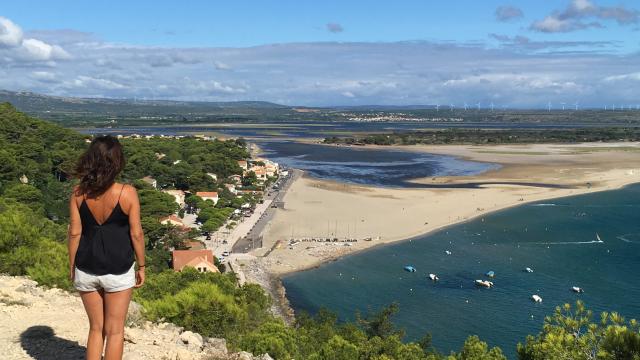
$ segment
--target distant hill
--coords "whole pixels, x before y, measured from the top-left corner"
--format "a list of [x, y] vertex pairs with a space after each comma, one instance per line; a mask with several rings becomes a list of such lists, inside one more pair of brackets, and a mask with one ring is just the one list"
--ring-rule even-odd
[[547, 126], [640, 126], [640, 111], [633, 109], [606, 111], [595, 109], [566, 110], [516, 109], [485, 109], [427, 105], [375, 105], [308, 107], [294, 107], [260, 101], [213, 102], [95, 98], [85, 98], [50, 96], [29, 92], [17, 92], [0, 90], [0, 103], [9, 102], [22, 112], [69, 127], [98, 127], [176, 125], [252, 122], [256, 123], [332, 121], [376, 122], [422, 122], [436, 125], [454, 123], [458, 126], [475, 127], [486, 125], [494, 126], [521, 124], [531, 124]]
[[56, 109], [85, 107], [102, 106], [112, 106], [116, 109], [122, 110], [126, 110], [130, 108], [138, 109], [148, 107], [162, 107], [187, 108], [208, 109], [212, 110], [228, 108], [246, 108], [263, 109], [290, 108], [286, 106], [264, 101], [249, 101], [215, 102], [182, 101], [164, 100], [115, 99], [111, 98], [88, 98], [66, 97], [46, 95], [30, 92], [17, 92], [4, 90], [0, 90], [0, 101], [5, 102], [10, 102], [17, 106], [19, 105], [27, 108], [33, 111], [39, 111]]
[[96, 125], [100, 123], [127, 122], [146, 123], [155, 122], [162, 123], [179, 121], [184, 122], [194, 121], [198, 122], [209, 121], [239, 121], [256, 119], [260, 116], [283, 115], [293, 112], [290, 107], [263, 101], [209, 102], [158, 100], [119, 99], [103, 98], [87, 98], [65, 97], [45, 95], [31, 92], [19, 92], [0, 90], [0, 102], [8, 102], [12, 104], [18, 109], [31, 115], [73, 126]]

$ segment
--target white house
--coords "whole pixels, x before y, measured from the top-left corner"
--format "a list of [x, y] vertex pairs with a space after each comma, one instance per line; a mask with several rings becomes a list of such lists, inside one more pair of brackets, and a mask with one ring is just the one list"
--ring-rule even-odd
[[235, 184], [224, 184], [224, 185], [231, 193], [236, 194], [237, 194], [237, 192]]
[[146, 176], [141, 179], [141, 180], [150, 185], [155, 189], [157, 188], [157, 180], [150, 176]]
[[181, 190], [163, 190], [164, 193], [174, 196], [176, 204], [177, 203], [182, 208], [185, 204], [185, 192]]
[[219, 199], [218, 194], [217, 192], [196, 192], [196, 195], [204, 200], [209, 200], [213, 201], [214, 204], [218, 204], [217, 203]]

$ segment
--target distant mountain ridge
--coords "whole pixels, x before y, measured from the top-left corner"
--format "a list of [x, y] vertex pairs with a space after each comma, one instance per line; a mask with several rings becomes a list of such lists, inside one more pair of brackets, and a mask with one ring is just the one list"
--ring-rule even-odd
[[72, 126], [91, 125], [116, 121], [120, 124], [123, 120], [136, 121], [152, 120], [157, 122], [192, 121], [239, 121], [254, 120], [261, 116], [271, 117], [273, 115], [281, 116], [294, 112], [291, 107], [264, 101], [238, 101], [216, 102], [164, 100], [149, 100], [102, 98], [88, 98], [45, 95], [32, 92], [0, 90], [0, 102], [9, 102], [21, 111], [45, 119], [59, 122]]
[[296, 106], [283, 105], [265, 101], [230, 101], [222, 102], [96, 98], [67, 97], [46, 95], [25, 91], [0, 90], [0, 103], [9, 102], [19, 110], [32, 116], [51, 121], [67, 127], [104, 127], [205, 124], [212, 123], [236, 123], [329, 122], [342, 121], [367, 122], [372, 121], [387, 122], [417, 121], [435, 123], [455, 121], [460, 124], [525, 124], [575, 126], [640, 126], [640, 111], [633, 109], [619, 110], [581, 109], [577, 112], [570, 108], [565, 110], [529, 109], [492, 109], [472, 107], [466, 108], [423, 104], [407, 105], [382, 105]]
[[287, 106], [264, 101], [234, 101], [218, 102], [196, 101], [162, 100], [152, 100], [104, 98], [78, 97], [68, 97], [42, 94], [26, 91], [18, 91], [0, 90], [0, 102], [10, 102], [16, 105], [28, 101], [37, 101], [43, 104], [48, 103], [52, 105], [61, 104], [76, 104], [80, 105], [87, 104], [128, 105], [143, 106], [147, 105], [154, 106], [179, 106], [190, 107], [188, 106], [217, 108], [234, 107], [265, 108], [290, 108]]

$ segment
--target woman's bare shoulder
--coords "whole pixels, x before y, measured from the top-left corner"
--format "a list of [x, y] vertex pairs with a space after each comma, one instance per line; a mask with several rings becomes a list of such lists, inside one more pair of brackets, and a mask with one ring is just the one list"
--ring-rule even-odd
[[122, 189], [122, 193], [121, 198], [129, 199], [130, 200], [136, 198], [137, 198], [137, 192], [136, 188], [132, 185], [123, 183], [122, 185], [121, 183]]
[[83, 196], [81, 192], [80, 187], [79, 185], [74, 185], [71, 191], [70, 197], [75, 199], [80, 198]]

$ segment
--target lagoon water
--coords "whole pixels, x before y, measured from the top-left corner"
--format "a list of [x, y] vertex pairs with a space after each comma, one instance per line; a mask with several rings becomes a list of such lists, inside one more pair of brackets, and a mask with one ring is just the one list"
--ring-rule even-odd
[[358, 147], [331, 146], [283, 141], [264, 141], [259, 143], [264, 156], [288, 167], [304, 170], [313, 177], [351, 183], [367, 185], [391, 187], [419, 187], [424, 185], [408, 182], [408, 180], [425, 177], [474, 175], [498, 167], [498, 165], [464, 160], [449, 156], [407, 151], [389, 150], [380, 150]]
[[[282, 279], [294, 309], [314, 312], [322, 306], [337, 312], [342, 319], [352, 319], [356, 309], [365, 313], [370, 306], [374, 310], [393, 302], [401, 306], [394, 322], [406, 330], [408, 339], [417, 339], [427, 332], [432, 333], [434, 345], [442, 352], [459, 349], [468, 335], [477, 334], [491, 345], [499, 345], [510, 358], [514, 357], [516, 343], [524, 340], [526, 335], [539, 333], [545, 316], [553, 313], [555, 306], [582, 299], [593, 312], [616, 311], [628, 318], [640, 319], [640, 183], [618, 190], [584, 195], [525, 205], [499, 212], [422, 237], [356, 254], [308, 271], [293, 274]], [[474, 279], [485, 279], [484, 273], [495, 270], [494, 289], [481, 289], [474, 286]], [[426, 278], [429, 273], [437, 273], [441, 280], [435, 284]], [[533, 303], [529, 297], [538, 293], [543, 299], [543, 303]], [[413, 274], [402, 270], [409, 263], [419, 270]], [[575, 294], [570, 290], [572, 286], [580, 286], [586, 291], [582, 294]], [[525, 267], [532, 267], [533, 273], [524, 272]]]

